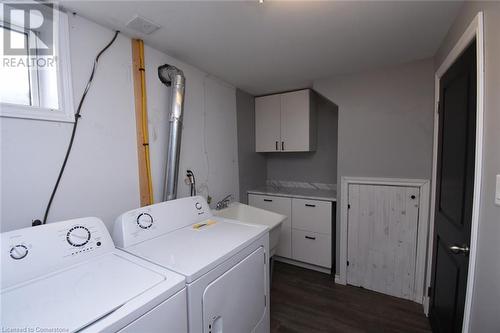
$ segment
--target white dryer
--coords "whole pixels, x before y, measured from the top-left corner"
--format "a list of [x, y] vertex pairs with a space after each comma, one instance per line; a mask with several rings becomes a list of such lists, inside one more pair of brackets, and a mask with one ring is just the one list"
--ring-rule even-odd
[[188, 300], [188, 327], [190, 333], [235, 333], [270, 332], [269, 305], [269, 230], [266, 226], [246, 224], [220, 217], [213, 216], [204, 198], [198, 196], [169, 201], [137, 209], [123, 214], [115, 221], [113, 237], [117, 246], [132, 254], [184, 275], [186, 279]]
[[1, 310], [0, 325], [3, 332], [172, 332], [187, 332], [187, 312], [185, 278], [181, 275], [145, 261], [115, 248], [109, 233], [101, 220], [94, 218], [82, 218], [1, 233]]

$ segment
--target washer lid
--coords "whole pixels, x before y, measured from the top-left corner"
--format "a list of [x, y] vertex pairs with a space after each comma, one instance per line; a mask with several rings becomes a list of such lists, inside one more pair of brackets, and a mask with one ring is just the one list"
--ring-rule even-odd
[[219, 217], [214, 217], [199, 223], [179, 229], [164, 235], [123, 249], [185, 276], [186, 282], [190, 283], [243, 249], [268, 231], [268, 226], [246, 224]]
[[135, 263], [127, 259], [125, 254], [121, 255], [113, 252], [84, 263], [72, 266], [66, 269], [1, 291], [1, 316], [3, 328], [22, 328], [57, 329], [75, 331], [83, 328], [98, 320], [145, 291], [166, 280], [165, 276]]

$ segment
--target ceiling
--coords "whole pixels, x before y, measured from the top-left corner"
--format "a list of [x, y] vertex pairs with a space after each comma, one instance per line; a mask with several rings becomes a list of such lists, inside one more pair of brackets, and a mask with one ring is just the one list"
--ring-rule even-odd
[[[121, 31], [131, 37], [141, 38], [148, 44], [185, 62], [195, 66], [244, 90], [257, 95], [309, 86], [314, 79], [355, 72], [426, 58], [434, 55], [462, 5], [462, 1], [399, 1], [395, 2], [375, 1], [265, 1], [262, 5], [256, 1], [98, 1], [61, 1], [62, 5], [96, 22]], [[142, 35], [126, 28], [126, 23], [138, 14], [158, 24], [162, 27], [150, 35]]]

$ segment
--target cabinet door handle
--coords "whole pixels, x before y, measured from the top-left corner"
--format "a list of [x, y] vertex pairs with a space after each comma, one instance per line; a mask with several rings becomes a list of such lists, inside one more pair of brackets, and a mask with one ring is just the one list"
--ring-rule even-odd
[[282, 149], [280, 150], [284, 151], [285, 150], [284, 145], [284, 141], [282, 141], [281, 144], [282, 148], [281, 146]]
[[278, 141], [276, 141], [275, 144], [275, 149], [278, 150]]
[[316, 205], [312, 204], [305, 204], [306, 207], [316, 207]]
[[315, 237], [309, 236], [305, 236], [306, 239], [314, 240], [317, 238]]
[[262, 199], [266, 202], [271, 202], [274, 200], [268, 199]]

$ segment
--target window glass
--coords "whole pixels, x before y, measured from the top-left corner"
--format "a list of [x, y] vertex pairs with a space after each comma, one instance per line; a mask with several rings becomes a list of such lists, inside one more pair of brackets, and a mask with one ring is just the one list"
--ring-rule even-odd
[[[68, 77], [68, 73], [64, 73], [61, 61], [68, 61], [66, 52], [62, 57], [60, 46], [66, 42], [60, 38], [67, 33], [67, 18], [63, 17], [63, 27], [60, 19], [63, 15], [51, 4], [27, 1], [16, 3], [0, 4], [0, 53], [2, 57], [0, 67], [0, 99], [2, 115], [15, 116], [16, 108], [22, 118], [31, 112], [46, 115], [50, 118], [50, 114], [71, 114], [69, 107], [68, 86], [63, 79]], [[65, 86], [66, 92], [62, 91]]]
[[[4, 103], [9, 103], [25, 105], [32, 105], [31, 101], [30, 82], [30, 72], [27, 67], [19, 66], [6, 66], [5, 62], [4, 65], [0, 66], [0, 101]], [[27, 51], [28, 39], [27, 34], [0, 26], [0, 50], [1, 54], [4, 54], [4, 34], [9, 33], [11, 37], [11, 43], [19, 48], [23, 47], [26, 53], [23, 55], [19, 55], [20, 59], [24, 60], [24, 62], [28, 62], [28, 55]]]

